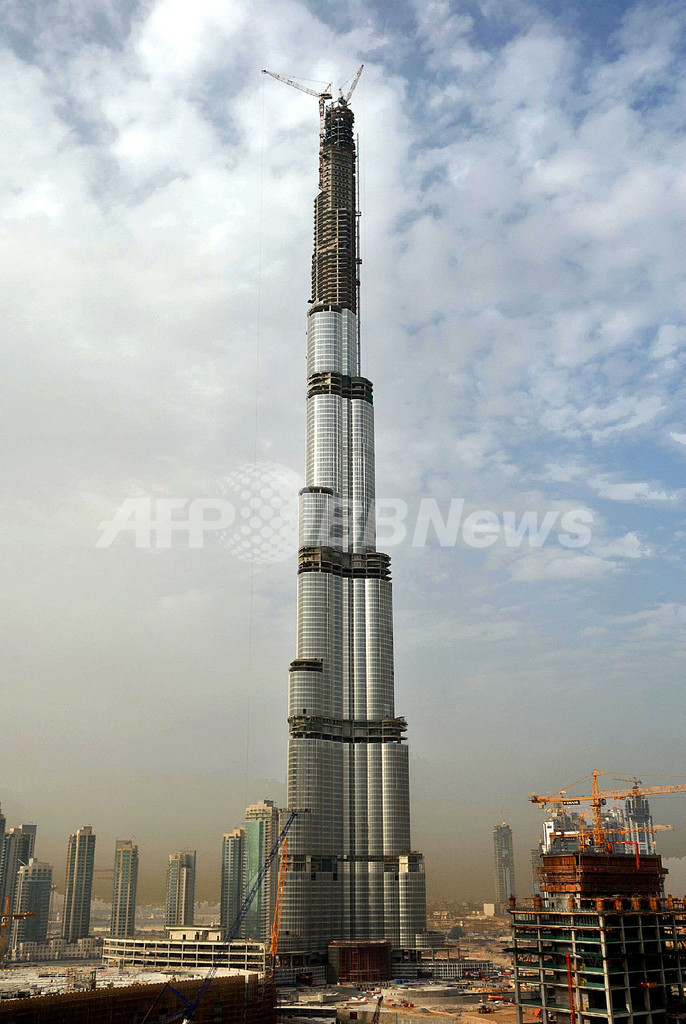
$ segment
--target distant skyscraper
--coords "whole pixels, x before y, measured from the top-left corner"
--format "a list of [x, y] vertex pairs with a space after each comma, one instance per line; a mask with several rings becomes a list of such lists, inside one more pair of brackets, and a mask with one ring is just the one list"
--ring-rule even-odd
[[223, 836], [222, 843], [220, 900], [220, 924], [225, 934], [234, 921], [242, 904], [244, 883], [245, 829], [239, 828]]
[[63, 936], [69, 943], [89, 935], [91, 900], [94, 866], [94, 858], [96, 837], [89, 824], [69, 836], [67, 854], [63, 927]]
[[[244, 829], [245, 833], [244, 848], [244, 895], [250, 890], [271, 849], [279, 834], [279, 812], [272, 800], [264, 800], [247, 808]], [[278, 859], [273, 862], [258, 891], [245, 918], [243, 929], [244, 937], [265, 942], [270, 934], [278, 874]]]
[[117, 840], [115, 846], [112, 904], [110, 936], [123, 938], [133, 936], [135, 931], [135, 918], [138, 864], [138, 847], [130, 840]]
[[52, 883], [52, 866], [32, 858], [28, 864], [20, 866], [17, 875], [17, 883], [14, 909], [15, 913], [31, 913], [33, 916], [13, 921], [12, 948], [16, 948], [17, 944], [23, 942], [33, 942], [42, 943], [46, 941], [49, 918]]
[[9, 907], [12, 912], [15, 904], [18, 871], [21, 866], [29, 863], [34, 854], [37, 826], [33, 824], [25, 824], [11, 829], [5, 833], [2, 849], [2, 868], [0, 872], [0, 909], [4, 910], [5, 902], [9, 897]]
[[0, 807], [0, 913], [4, 912], [4, 899], [3, 894], [4, 890], [3, 871], [4, 844], [6, 825], [6, 819]]
[[175, 852], [170, 855], [167, 870], [165, 923], [167, 927], [193, 924], [194, 908], [194, 895], [196, 856], [196, 852]]
[[512, 832], [510, 826], [503, 822], [493, 829], [494, 856], [495, 862], [495, 891], [496, 913], [503, 914], [507, 912], [508, 908], [509, 897], [515, 893], [514, 865]]
[[[0, 805], [0, 893], [2, 890], [2, 862], [4, 846], [4, 840], [6, 828], [6, 819], [3, 814]], [[4, 908], [0, 908], [1, 913]]]
[[625, 818], [629, 833], [619, 837], [624, 838], [638, 843], [638, 849], [639, 855], [651, 855], [655, 853], [655, 839], [654, 834], [651, 830], [653, 826], [648, 800], [644, 795], [636, 794], [626, 799], [625, 806]]

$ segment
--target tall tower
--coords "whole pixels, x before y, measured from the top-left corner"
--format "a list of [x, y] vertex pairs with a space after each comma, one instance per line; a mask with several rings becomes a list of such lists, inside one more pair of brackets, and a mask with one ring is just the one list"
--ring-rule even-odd
[[300, 812], [289, 834], [289, 868], [285, 887], [280, 949], [325, 951], [330, 941], [388, 939], [394, 947], [412, 947], [426, 925], [424, 860], [410, 844], [408, 749], [403, 738], [407, 725], [394, 709], [393, 640], [390, 558], [376, 550], [373, 410], [372, 383], [360, 375], [356, 178], [354, 115], [344, 99], [326, 107], [320, 150], [320, 190], [315, 201], [315, 243], [312, 264], [312, 295], [307, 321], [307, 392], [306, 485], [300, 493], [297, 653], [290, 667], [289, 702], [288, 807]]
[[241, 907], [244, 893], [244, 863], [245, 829], [238, 828], [222, 836], [220, 899], [220, 922], [222, 930], [226, 933], [236, 918]]
[[495, 893], [496, 913], [503, 915], [507, 912], [509, 897], [515, 893], [515, 884], [513, 846], [512, 829], [503, 821], [501, 824], [494, 827], [493, 832], [495, 876]]
[[169, 927], [193, 924], [196, 851], [191, 852], [177, 852], [170, 854], [168, 863], [166, 887], [166, 902], [165, 925]]
[[138, 869], [138, 847], [130, 840], [117, 840], [115, 846], [112, 904], [110, 933], [111, 937], [129, 937], [134, 935], [135, 929], [135, 915]]
[[89, 935], [91, 898], [94, 868], [95, 837], [89, 824], [69, 836], [66, 867], [63, 936], [69, 943]]
[[[244, 831], [244, 895], [250, 890], [272, 847], [279, 833], [279, 812], [272, 800], [264, 800], [246, 808]], [[243, 934], [247, 938], [266, 942], [269, 936], [276, 893], [278, 863], [274, 862], [266, 874], [246, 915], [243, 927]]]
[[16, 948], [19, 943], [26, 942], [42, 943], [46, 941], [49, 917], [52, 882], [52, 866], [32, 858], [28, 864], [20, 866], [17, 875], [17, 885], [14, 909], [16, 913], [30, 913], [32, 916], [14, 921], [12, 936], [12, 949]]
[[37, 829], [36, 824], [24, 824], [17, 827], [11, 828], [5, 834], [1, 854], [2, 864], [0, 874], [0, 909], [4, 909], [5, 903], [8, 897], [10, 910], [14, 910], [19, 870], [22, 865], [28, 864], [34, 853]]

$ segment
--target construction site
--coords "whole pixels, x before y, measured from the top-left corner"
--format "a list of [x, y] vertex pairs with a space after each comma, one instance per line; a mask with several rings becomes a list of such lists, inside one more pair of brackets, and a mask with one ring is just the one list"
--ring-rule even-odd
[[[686, 901], [664, 894], [665, 869], [654, 849], [653, 833], [658, 830], [647, 813], [639, 823], [641, 836], [617, 822], [616, 816], [603, 808], [608, 800], [626, 800], [629, 812], [652, 794], [686, 792], [684, 785], [643, 787], [637, 779], [629, 789], [600, 791], [598, 779], [602, 772], [592, 772], [592, 791], [589, 795], [571, 796], [566, 789], [542, 798], [532, 793], [531, 802], [554, 807], [553, 828], [548, 828], [538, 870], [538, 894], [527, 900], [511, 899], [515, 996], [519, 1024], [532, 1012], [544, 1024], [595, 1024], [631, 1021], [659, 1024], [686, 1019], [684, 999], [684, 970], [686, 966]], [[567, 807], [590, 803], [591, 821], [587, 827], [582, 812], [567, 813]]]
[[194, 1007], [192, 1018], [195, 1024], [214, 1024], [218, 1021], [239, 1024], [276, 1024], [274, 984], [271, 979], [254, 975], [245, 976], [215, 977], [210, 992], [202, 999], [198, 999], [204, 984], [203, 979], [174, 981], [173, 988], [167, 980], [156, 984], [135, 984], [14, 999], [0, 1002], [0, 1024], [141, 1024], [145, 1021], [181, 1020], [185, 1013], [178, 1010], [181, 1005]]

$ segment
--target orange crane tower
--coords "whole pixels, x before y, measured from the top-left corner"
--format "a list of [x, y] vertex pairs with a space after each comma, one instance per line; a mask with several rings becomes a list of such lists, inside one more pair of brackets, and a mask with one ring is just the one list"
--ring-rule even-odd
[[270, 955], [272, 959], [272, 966], [276, 966], [276, 959], [278, 952], [278, 944], [286, 876], [288, 857], [288, 840], [286, 836], [282, 842], [275, 906], [272, 922], [271, 932]]

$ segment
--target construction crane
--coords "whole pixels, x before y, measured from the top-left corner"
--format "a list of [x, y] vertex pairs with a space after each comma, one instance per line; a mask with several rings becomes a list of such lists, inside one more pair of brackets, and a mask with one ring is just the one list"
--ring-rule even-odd
[[276, 966], [276, 958], [278, 954], [278, 946], [281, 921], [284, 892], [288, 859], [288, 839], [284, 836], [281, 852], [280, 863], [274, 912], [272, 921], [271, 934], [270, 953], [272, 968]]
[[13, 920], [22, 920], [35, 915], [33, 911], [10, 913], [10, 899], [8, 895], [5, 900], [5, 904], [3, 912], [0, 918], [0, 965], [4, 962], [5, 953], [7, 944], [9, 928]]
[[[652, 834], [665, 831], [674, 831], [674, 827], [672, 824], [656, 825], [639, 825], [629, 826], [618, 824], [610, 824], [605, 831], [614, 834], [625, 836], [634, 834], [638, 831]], [[589, 834], [585, 824], [586, 815], [583, 812], [578, 815], [578, 829], [553, 833], [554, 838], [569, 839], [579, 838], [582, 846], [586, 846], [586, 838]]]
[[[326, 101], [332, 99], [331, 88], [333, 83], [329, 82], [322, 92], [318, 92], [293, 79], [268, 70], [263, 68], [262, 72], [290, 86], [318, 99], [319, 103], [319, 162], [320, 188], [322, 183], [322, 159], [325, 136], [325, 125]], [[364, 65], [361, 65], [355, 75], [351, 85], [344, 96], [341, 88], [339, 90], [339, 101], [347, 105], [359, 81]]]
[[[230, 928], [224, 941], [227, 948], [237, 935], [254, 900], [289, 831], [297, 815], [297, 811], [292, 811], [259, 871]], [[206, 975], [194, 1001], [190, 1001], [170, 984], [166, 982], [140, 1024], [145, 1024], [165, 991], [170, 989], [184, 1005], [178, 1010], [156, 1022], [156, 1024], [170, 1024], [178, 1021], [182, 1024], [189, 1024], [193, 1021], [195, 1012], [220, 965], [215, 961]]]
[[[605, 831], [602, 820], [602, 806], [608, 799], [620, 800], [632, 797], [686, 792], [686, 784], [650, 786], [644, 787], [641, 781], [635, 778], [623, 780], [632, 782], [631, 788], [600, 791], [597, 777], [610, 774], [596, 769], [590, 774], [585, 776], [569, 786], [554, 793], [549, 793], [545, 796], [540, 796], [534, 793], [530, 794], [530, 802], [541, 805], [577, 805], [583, 802], [591, 802], [593, 825], [593, 844], [600, 849], [606, 844]], [[590, 795], [569, 796], [568, 789], [592, 777], [592, 791]]]

